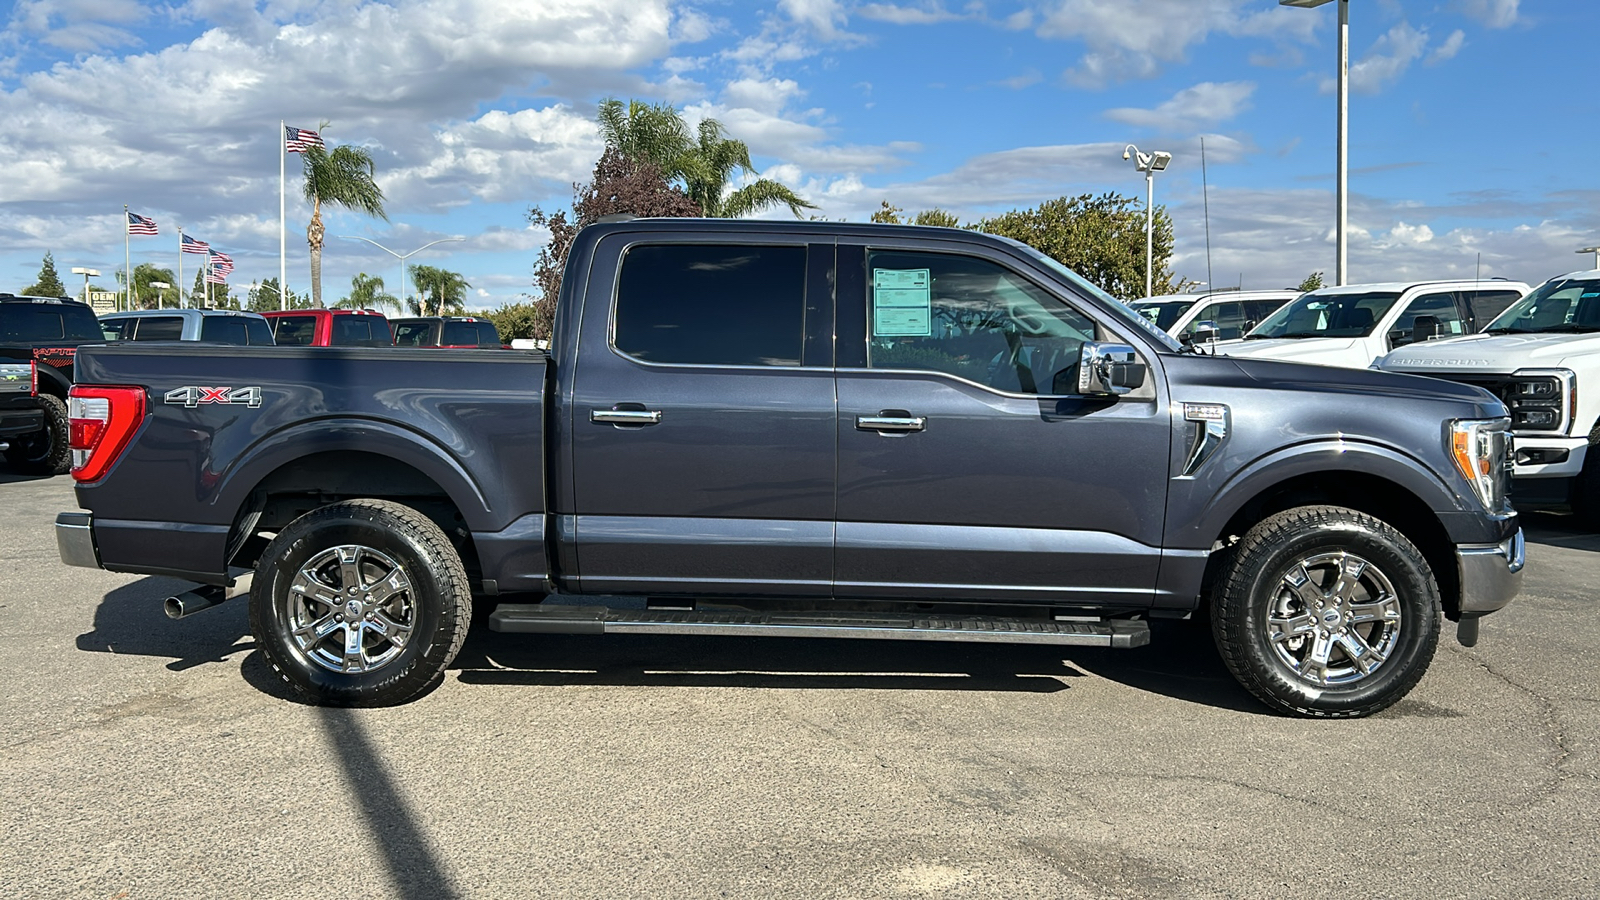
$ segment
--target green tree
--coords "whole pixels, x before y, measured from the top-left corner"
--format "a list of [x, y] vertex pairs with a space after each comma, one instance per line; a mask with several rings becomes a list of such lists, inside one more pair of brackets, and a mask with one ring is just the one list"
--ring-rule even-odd
[[626, 157], [654, 164], [670, 182], [681, 181], [683, 190], [708, 217], [740, 217], [784, 205], [799, 219], [802, 210], [816, 208], [786, 186], [771, 179], [758, 179], [732, 191], [726, 190], [738, 172], [756, 176], [746, 143], [727, 136], [726, 128], [716, 119], [703, 119], [692, 136], [679, 111], [670, 104], [651, 105], [632, 99], [626, 105], [613, 97], [601, 103], [597, 119], [607, 146], [618, 150]]
[[494, 323], [502, 340], [508, 343], [513, 339], [524, 338], [534, 338], [540, 321], [539, 312], [533, 303], [525, 302], [518, 302], [505, 304], [485, 315]]
[[203, 266], [197, 272], [189, 296], [187, 305], [192, 308], [238, 309], [238, 301], [231, 296], [230, 287], [227, 283], [210, 285], [210, 293], [208, 299], [204, 277], [205, 270]]
[[334, 308], [359, 309], [391, 309], [397, 313], [402, 311], [403, 305], [399, 298], [384, 291], [384, 280], [378, 276], [370, 276], [363, 272], [353, 277], [351, 292], [334, 304]]
[[901, 216], [903, 209], [892, 205], [886, 198], [881, 204], [881, 208], [871, 214], [869, 221], [878, 224], [902, 224], [903, 220]]
[[313, 211], [307, 234], [311, 260], [311, 299], [318, 307], [322, 306], [321, 291], [321, 259], [325, 236], [321, 213], [323, 204], [342, 207], [387, 220], [383, 205], [384, 194], [374, 181], [374, 163], [370, 152], [362, 148], [345, 145], [330, 150], [314, 145], [303, 150], [304, 198], [312, 203]]
[[408, 268], [419, 298], [407, 301], [413, 315], [460, 315], [465, 313], [466, 290], [472, 286], [458, 273], [426, 265], [414, 264]]
[[1304, 292], [1314, 291], [1324, 286], [1323, 271], [1315, 271], [1306, 277], [1295, 289]]
[[48, 250], [43, 257], [41, 269], [35, 283], [23, 289], [20, 293], [27, 295], [49, 297], [65, 297], [69, 296], [56, 271], [52, 253]]
[[[132, 300], [134, 308], [159, 308], [164, 305], [162, 301], [168, 299], [176, 301], [180, 298], [181, 293], [177, 278], [171, 269], [158, 267], [151, 263], [140, 263], [134, 267], [133, 274]], [[162, 282], [172, 287], [164, 291], [152, 286], [152, 282]], [[119, 269], [118, 281], [125, 281]]]
[[[1139, 200], [1109, 192], [1097, 197], [1087, 194], [1048, 201], [1037, 208], [1014, 211], [977, 223], [977, 230], [1019, 240], [1048, 255], [1124, 302], [1143, 296], [1145, 281], [1145, 212]], [[1175, 278], [1167, 266], [1173, 251], [1173, 223], [1163, 207], [1157, 207], [1154, 218], [1153, 263], [1153, 294], [1160, 295], [1178, 292], [1190, 282]]]
[[288, 293], [288, 306], [280, 306], [278, 278], [270, 278], [251, 288], [247, 293], [244, 304], [245, 310], [257, 312], [276, 311], [282, 308], [293, 309], [304, 309], [313, 307], [311, 299], [297, 294], [291, 289]]
[[870, 222], [881, 224], [906, 224], [955, 228], [960, 227], [957, 217], [953, 214], [939, 208], [935, 208], [919, 212], [908, 219], [902, 216], [904, 210], [891, 204], [888, 200], [883, 200], [880, 208], [871, 214]]

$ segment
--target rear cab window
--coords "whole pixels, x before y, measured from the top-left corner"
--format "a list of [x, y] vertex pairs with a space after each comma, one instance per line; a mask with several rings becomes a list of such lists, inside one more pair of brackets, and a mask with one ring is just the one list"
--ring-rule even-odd
[[311, 345], [315, 342], [316, 316], [282, 316], [275, 319], [273, 336], [276, 344], [283, 345]]
[[409, 322], [395, 325], [393, 342], [396, 346], [411, 347], [423, 347], [429, 345], [430, 323], [422, 322]]
[[240, 345], [245, 345], [249, 343], [245, 321], [242, 317], [230, 316], [207, 316], [203, 318], [200, 340]]
[[254, 317], [245, 317], [247, 343], [251, 345], [260, 345], [271, 346], [275, 344], [269, 323], [263, 319]]
[[152, 316], [138, 318], [131, 340], [139, 341], [173, 341], [182, 340], [183, 318], [178, 316]]

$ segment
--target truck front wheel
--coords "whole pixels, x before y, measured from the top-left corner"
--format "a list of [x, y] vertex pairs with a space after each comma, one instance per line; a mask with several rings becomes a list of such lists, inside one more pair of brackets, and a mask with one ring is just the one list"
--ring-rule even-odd
[[283, 680], [314, 703], [335, 706], [383, 706], [408, 702], [436, 685], [464, 642], [471, 615], [470, 587], [460, 558], [440, 528], [416, 510], [388, 501], [356, 500], [331, 504], [301, 516], [277, 535], [263, 552], [251, 590], [249, 608], [252, 631], [269, 665]]
[[1273, 515], [1249, 530], [1236, 548], [1212, 597], [1213, 633], [1224, 661], [1240, 683], [1275, 711], [1309, 717], [1360, 717], [1385, 709], [1409, 692], [1425, 674], [1437, 646], [1441, 604], [1434, 577], [1425, 557], [1408, 539], [1385, 522], [1351, 509], [1310, 505]]
[[28, 474], [51, 475], [66, 474], [71, 468], [69, 420], [65, 402], [54, 395], [41, 394], [37, 398], [44, 415], [44, 429], [11, 441], [11, 447], [5, 451], [6, 460], [18, 470]]

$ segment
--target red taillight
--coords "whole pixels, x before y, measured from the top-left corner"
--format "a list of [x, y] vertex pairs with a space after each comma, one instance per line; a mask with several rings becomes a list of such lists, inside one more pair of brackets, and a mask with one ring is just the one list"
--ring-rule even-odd
[[38, 397], [38, 364], [37, 360], [31, 360], [31, 377], [30, 396]]
[[102, 478], [127, 446], [145, 415], [145, 392], [143, 388], [128, 386], [91, 386], [80, 385], [70, 388], [68, 408], [74, 479], [79, 482], [94, 482]]

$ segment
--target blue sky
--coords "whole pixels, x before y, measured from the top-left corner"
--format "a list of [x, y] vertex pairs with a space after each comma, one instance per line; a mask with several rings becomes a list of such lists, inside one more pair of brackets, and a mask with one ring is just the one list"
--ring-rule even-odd
[[[0, 291], [31, 284], [47, 249], [70, 286], [69, 266], [115, 269], [123, 262], [122, 205], [158, 220], [161, 236], [132, 238], [133, 261], [176, 267], [176, 226], [234, 255], [236, 286], [278, 274], [278, 121], [305, 128], [330, 119], [327, 140], [361, 144], [374, 152], [391, 222], [326, 212], [329, 235], [358, 234], [404, 252], [441, 237], [463, 237], [412, 259], [464, 273], [478, 309], [521, 298], [546, 234], [526, 223], [527, 207], [564, 208], [600, 153], [593, 108], [605, 96], [673, 102], [692, 120], [711, 115], [750, 146], [761, 174], [788, 182], [829, 218], [862, 221], [885, 200], [911, 211], [938, 205], [968, 221], [1060, 196], [1114, 190], [1143, 199], [1143, 177], [1120, 157], [1124, 143], [1175, 154], [1155, 190], [1177, 223], [1176, 274], [1194, 280], [1263, 288], [1291, 285], [1315, 269], [1332, 273], [1335, 8], [1283, 9], [1273, 0], [776, 0], [403, 0], [399, 2], [20, 0], [10, 7], [0, 51]], [[1573, 251], [1600, 242], [1600, 189], [1591, 161], [1600, 123], [1591, 61], [1600, 5], [1586, 0], [1351, 0], [1351, 281], [1494, 275], [1535, 282], [1592, 263]], [[337, 299], [359, 271], [396, 279], [396, 262], [365, 243], [330, 238], [324, 258], [324, 298]], [[297, 156], [289, 156], [289, 286], [308, 289], [307, 206], [298, 199]], [[1199, 148], [1204, 136], [1208, 166], [1212, 276], [1208, 279]]]

